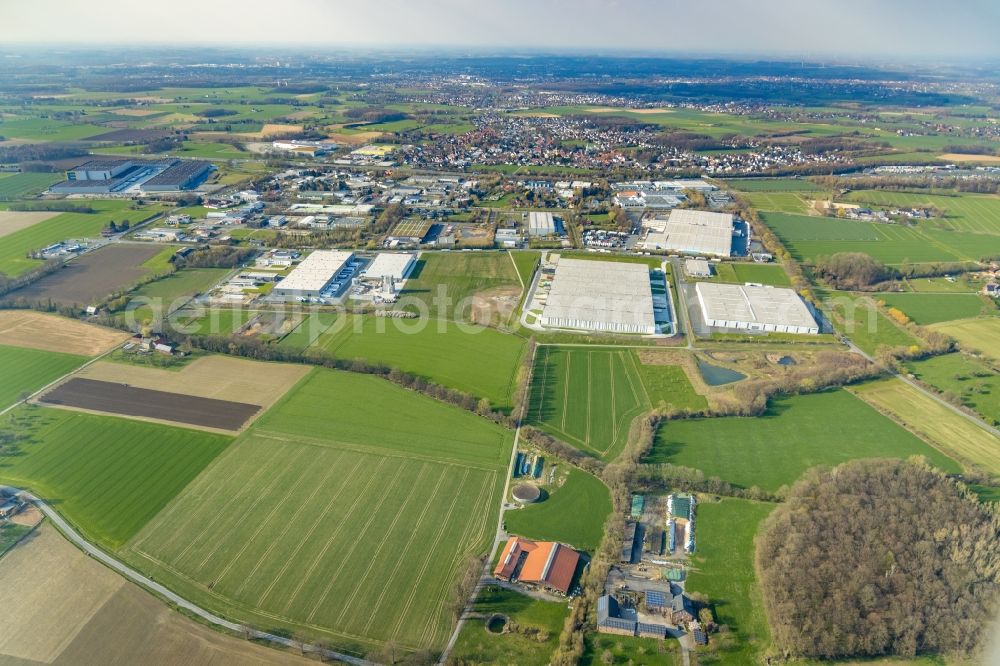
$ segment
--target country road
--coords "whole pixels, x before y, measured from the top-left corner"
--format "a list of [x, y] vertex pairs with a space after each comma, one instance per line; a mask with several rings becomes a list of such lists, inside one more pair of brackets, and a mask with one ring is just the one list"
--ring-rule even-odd
[[[27, 491], [23, 491], [26, 498], [39, 509], [59, 530], [68, 539], [87, 554], [114, 570], [126, 578], [159, 595], [175, 605], [199, 617], [213, 625], [238, 633], [244, 633], [244, 627], [237, 623], [229, 621], [202, 608], [189, 601], [109, 555], [86, 540], [66, 521], [42, 499]], [[333, 651], [322, 649], [316, 646], [307, 645], [303, 651], [318, 654], [322, 652], [325, 658], [339, 661], [357, 666], [376, 666], [373, 662]], [[299, 650], [299, 644], [293, 639], [255, 630], [249, 630], [250, 637]]]

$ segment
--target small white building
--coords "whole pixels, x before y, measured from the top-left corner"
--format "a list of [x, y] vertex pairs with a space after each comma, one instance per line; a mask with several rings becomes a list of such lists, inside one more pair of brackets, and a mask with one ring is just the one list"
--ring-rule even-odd
[[555, 223], [554, 218], [552, 213], [544, 212], [530, 212], [528, 215], [528, 232], [530, 236], [535, 237], [551, 236], [556, 233]]
[[711, 265], [706, 259], [687, 259], [685, 262], [685, 273], [690, 276], [696, 278], [708, 278], [712, 277], [712, 270]]

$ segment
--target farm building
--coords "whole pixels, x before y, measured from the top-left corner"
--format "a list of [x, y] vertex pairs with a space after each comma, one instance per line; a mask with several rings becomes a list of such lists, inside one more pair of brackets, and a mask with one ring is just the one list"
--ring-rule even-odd
[[710, 263], [706, 260], [702, 259], [689, 259], [685, 261], [685, 273], [691, 277], [700, 278], [710, 278], [712, 275], [712, 271]]
[[676, 209], [671, 211], [670, 216], [659, 225], [652, 227], [644, 240], [639, 243], [640, 248], [655, 250], [666, 250], [694, 254], [705, 254], [725, 257], [732, 256], [733, 236], [738, 233], [735, 229], [733, 215], [728, 214], [687, 209]]
[[600, 633], [651, 638], [656, 638], [662, 640], [666, 637], [666, 625], [639, 621], [634, 609], [623, 609], [615, 597], [608, 595], [604, 595], [598, 598], [597, 607], [597, 628]]
[[632, 564], [635, 554], [637, 523], [630, 521], [625, 524], [625, 527], [623, 543], [620, 560], [621, 564]]
[[811, 310], [793, 289], [748, 284], [744, 285], [697, 283], [696, 288], [697, 296], [706, 325], [710, 327], [755, 331], [806, 334], [819, 334], [819, 326]]
[[655, 334], [656, 328], [649, 268], [643, 264], [604, 262], [560, 258], [541, 317], [541, 324], [546, 327], [578, 329], [618, 333]]
[[304, 260], [283, 280], [274, 288], [274, 293], [279, 296], [307, 298], [320, 296], [333, 281], [335, 277], [353, 257], [353, 252], [333, 250], [316, 250]]
[[407, 253], [379, 253], [364, 271], [364, 277], [373, 280], [381, 280], [387, 276], [399, 281], [405, 280], [416, 264], [416, 255]]
[[540, 586], [546, 589], [564, 594], [568, 594], [579, 560], [579, 554], [571, 548], [555, 542], [536, 542], [512, 535], [501, 553], [500, 559], [494, 571], [494, 576], [499, 579], [512, 582], [517, 581], [527, 584]]
[[530, 212], [528, 215], [528, 230], [529, 236], [535, 237], [550, 236], [556, 233], [555, 221], [552, 213], [544, 212]]

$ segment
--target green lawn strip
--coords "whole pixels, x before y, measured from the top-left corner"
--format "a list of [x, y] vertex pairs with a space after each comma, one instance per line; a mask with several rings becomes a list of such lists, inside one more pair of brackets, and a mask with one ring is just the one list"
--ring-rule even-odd
[[528, 538], [563, 542], [581, 550], [592, 551], [597, 548], [603, 535], [603, 524], [612, 507], [609, 490], [598, 478], [574, 468], [570, 472], [564, 484], [550, 493], [549, 497], [542, 502], [506, 512], [504, 518], [507, 532]]
[[86, 357], [62, 353], [0, 345], [0, 411], [16, 402], [23, 396], [31, 394], [82, 365], [87, 361]]
[[27, 488], [40, 495], [77, 527], [90, 540], [110, 550], [116, 549], [137, 532], [232, 441], [231, 437], [194, 430], [53, 408], [21, 407], [13, 413], [19, 428], [28, 434], [28, 441], [20, 445], [22, 454], [4, 458], [0, 468], [0, 480], [15, 486]]
[[687, 576], [686, 591], [707, 595], [717, 623], [727, 625], [735, 637], [731, 645], [721, 649], [715, 643], [724, 639], [714, 634], [707, 648], [699, 648], [699, 663], [710, 663], [722, 666], [741, 666], [757, 662], [759, 655], [769, 647], [770, 633], [754, 568], [754, 539], [760, 523], [773, 509], [774, 505], [735, 499], [724, 499], [719, 503], [700, 502], [697, 507], [697, 547], [691, 562], [691, 570]]
[[833, 465], [859, 458], [926, 456], [930, 462], [948, 472], [958, 473], [962, 470], [955, 462], [928, 445], [847, 391], [835, 390], [820, 393], [775, 399], [765, 416], [755, 418], [729, 417], [670, 421], [661, 428], [646, 462], [667, 463], [700, 469], [709, 477], [715, 477], [744, 488], [756, 486], [768, 491], [775, 491], [799, 478], [804, 471], [816, 465]]
[[[497, 586], [487, 586], [479, 593], [472, 610], [483, 617], [466, 620], [451, 654], [452, 661], [460, 663], [503, 664], [522, 666], [546, 666], [553, 652], [558, 645], [558, 638], [568, 611], [566, 603], [541, 601]], [[548, 635], [548, 640], [540, 641], [529, 638], [522, 633], [495, 634], [486, 630], [486, 621], [495, 614], [503, 615], [523, 629], [538, 629]]]
[[838, 331], [847, 337], [863, 351], [873, 356], [881, 346], [900, 347], [920, 346], [920, 341], [908, 331], [896, 325], [880, 311], [874, 301], [865, 296], [857, 296], [844, 292], [830, 293], [827, 304], [832, 310], [834, 324]]

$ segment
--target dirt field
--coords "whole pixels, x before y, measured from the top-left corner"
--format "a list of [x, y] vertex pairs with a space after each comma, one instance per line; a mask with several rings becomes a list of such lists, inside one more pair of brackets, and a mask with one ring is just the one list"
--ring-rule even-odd
[[89, 558], [64, 539], [50, 525], [43, 525], [0, 560], [0, 627], [0, 664], [48, 664], [82, 666], [114, 664], [160, 664], [171, 665], [210, 664], [217, 666], [300, 664], [315, 663], [296, 656], [252, 644], [208, 629], [171, 610], [156, 598]]
[[988, 155], [967, 154], [955, 153], [947, 153], [937, 156], [941, 159], [953, 162], [972, 162], [989, 163], [993, 164], [1000, 163], [1000, 156]]
[[61, 214], [57, 212], [32, 212], [0, 211], [0, 237], [2, 237], [44, 221]]
[[178, 371], [144, 367], [123, 363], [100, 361], [84, 369], [78, 376], [89, 379], [128, 384], [135, 387], [190, 395], [221, 400], [229, 400], [270, 407], [309, 372], [310, 368], [304, 365], [266, 363], [225, 356], [206, 356], [195, 360]]
[[50, 301], [62, 305], [86, 305], [106, 297], [117, 290], [132, 284], [148, 273], [141, 265], [162, 251], [163, 246], [151, 245], [114, 244], [85, 254], [69, 263], [62, 269], [14, 292], [14, 297], [25, 298], [30, 301]]
[[263, 125], [262, 129], [258, 132], [253, 132], [239, 133], [238, 136], [256, 140], [267, 139], [276, 136], [298, 133], [303, 132], [303, 126], [295, 124], [286, 124], [268, 123]]
[[221, 430], [238, 431], [255, 415], [262, 409], [259, 405], [206, 398], [134, 387], [127, 384], [107, 382], [74, 377], [41, 396], [41, 402], [51, 405], [186, 424]]
[[129, 334], [116, 330], [90, 324], [54, 315], [25, 310], [0, 310], [0, 344], [88, 356], [96, 356], [122, 343], [129, 338]]
[[326, 128], [328, 138], [336, 143], [346, 145], [360, 145], [368, 143], [381, 137], [384, 133], [376, 131], [362, 131], [354, 133], [345, 133], [337, 132], [344, 126], [340, 125], [331, 125]]

